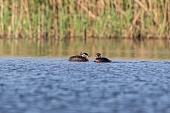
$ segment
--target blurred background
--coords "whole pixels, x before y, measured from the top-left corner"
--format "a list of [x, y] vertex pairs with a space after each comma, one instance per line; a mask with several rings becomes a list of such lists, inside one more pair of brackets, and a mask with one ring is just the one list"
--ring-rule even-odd
[[50, 56], [67, 57], [74, 54], [78, 54], [82, 51], [87, 52], [93, 58], [96, 52], [100, 52], [107, 57], [138, 58], [169, 59], [170, 45], [169, 46], [170, 30], [170, 0], [154, 0], [156, 1], [148, 0], [99, 0], [23, 0], [19, 1], [15, 0], [1, 0], [0, 3], [0, 56], [18, 56], [16, 55], [24, 56]]

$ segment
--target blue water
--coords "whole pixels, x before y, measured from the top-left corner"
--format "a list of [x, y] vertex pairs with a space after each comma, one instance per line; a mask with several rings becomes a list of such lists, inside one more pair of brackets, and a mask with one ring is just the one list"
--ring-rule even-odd
[[71, 62], [67, 61], [67, 58], [60, 58], [38, 57], [0, 57], [0, 113], [170, 113], [170, 60], [144, 60], [122, 59], [110, 59], [114, 62], [110, 63], [94, 63], [92, 58], [89, 62], [81, 63]]

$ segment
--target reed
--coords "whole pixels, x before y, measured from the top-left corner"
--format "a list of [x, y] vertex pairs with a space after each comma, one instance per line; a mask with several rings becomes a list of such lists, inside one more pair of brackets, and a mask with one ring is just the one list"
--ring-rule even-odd
[[57, 39], [67, 37], [67, 38], [79, 36], [80, 37], [105, 37], [110, 38], [110, 37], [133, 38], [170, 38], [170, 0], [154, 0], [156, 1], [148, 0], [113, 0], [64, 0], [20, 0], [22, 1], [14, 0], [0, 0], [0, 38], [34, 38], [39, 39], [44, 38], [48, 39], [52, 38]]

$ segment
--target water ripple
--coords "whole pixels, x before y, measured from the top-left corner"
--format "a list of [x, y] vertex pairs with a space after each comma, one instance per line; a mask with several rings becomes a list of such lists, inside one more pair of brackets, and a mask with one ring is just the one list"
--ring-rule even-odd
[[60, 113], [123, 113], [170, 113], [170, 104], [169, 100], [170, 96], [170, 71], [169, 69], [170, 65], [170, 61], [156, 60], [155, 61], [149, 60], [132, 60], [110, 59], [114, 62], [108, 63], [94, 63], [90, 58], [90, 62], [80, 63], [70, 62], [65, 58], [31, 57], [0, 57], [0, 112], [7, 113], [44, 113], [48, 112], [53, 113], [59, 112]]

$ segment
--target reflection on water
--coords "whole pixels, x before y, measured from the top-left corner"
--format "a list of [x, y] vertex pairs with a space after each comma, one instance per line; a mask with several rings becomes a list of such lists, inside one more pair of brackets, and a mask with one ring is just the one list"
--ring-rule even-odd
[[102, 55], [107, 57], [114, 58], [135, 58], [156, 59], [170, 59], [170, 41], [168, 40], [141, 40], [143, 41], [135, 40], [137, 41], [126, 39], [94, 39], [90, 38], [85, 41], [79, 38], [74, 38], [76, 39], [56, 40], [48, 40], [50, 41], [42, 40], [37, 40], [39, 41], [26, 39], [12, 40], [7, 40], [1, 39], [0, 42], [0, 55], [3, 56], [46, 56], [63, 57], [67, 57], [71, 55], [79, 54], [80, 51], [87, 52], [90, 56], [91, 57], [95, 57], [95, 53], [98, 52], [102, 53]]

